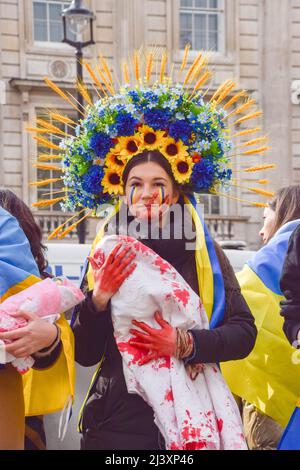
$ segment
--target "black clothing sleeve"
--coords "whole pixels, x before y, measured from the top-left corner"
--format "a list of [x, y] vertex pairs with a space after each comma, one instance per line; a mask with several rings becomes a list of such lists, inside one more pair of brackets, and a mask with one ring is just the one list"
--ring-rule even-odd
[[190, 357], [185, 360], [186, 363], [208, 363], [223, 362], [246, 358], [252, 350], [255, 344], [257, 333], [254, 319], [246, 302], [241, 293], [239, 285], [229, 261], [221, 248], [215, 243], [216, 252], [220, 263], [223, 276], [225, 289], [225, 313], [223, 323], [218, 327], [212, 330], [190, 330], [194, 340], [194, 349]]
[[42, 370], [42, 369], [46, 369], [52, 366], [56, 362], [59, 357], [59, 356], [62, 351], [62, 342], [60, 341], [54, 350], [49, 353], [49, 355], [42, 357], [38, 357], [34, 355], [36, 354], [32, 354], [32, 356], [35, 361], [33, 365], [33, 369]]
[[75, 339], [75, 360], [81, 365], [87, 367], [97, 364], [101, 359], [105, 351], [107, 340], [112, 334], [113, 328], [111, 320], [110, 303], [108, 305], [106, 310], [99, 312], [96, 310], [92, 300], [92, 290], [86, 294], [86, 300], [79, 306], [78, 315], [73, 328]]
[[297, 340], [297, 336], [300, 329], [300, 227], [299, 225], [292, 235], [290, 240], [286, 257], [284, 264], [280, 282], [280, 286], [285, 299], [285, 300], [281, 302], [281, 314], [284, 318], [283, 330], [287, 338], [291, 344]]

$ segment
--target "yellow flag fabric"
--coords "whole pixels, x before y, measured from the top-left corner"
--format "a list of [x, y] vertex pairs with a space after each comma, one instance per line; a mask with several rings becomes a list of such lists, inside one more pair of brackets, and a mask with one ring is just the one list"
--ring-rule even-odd
[[283, 298], [280, 292], [279, 284], [280, 274], [287, 248], [289, 236], [293, 231], [282, 230], [267, 250], [267, 246], [262, 253], [258, 252], [252, 264], [247, 266], [237, 275], [243, 295], [255, 319], [258, 335], [254, 349], [246, 359], [221, 364], [222, 371], [233, 393], [253, 404], [263, 413], [271, 417], [283, 427], [287, 425], [300, 396], [300, 364], [294, 360], [295, 350], [288, 342], [283, 332], [283, 319], [280, 315], [280, 302]]

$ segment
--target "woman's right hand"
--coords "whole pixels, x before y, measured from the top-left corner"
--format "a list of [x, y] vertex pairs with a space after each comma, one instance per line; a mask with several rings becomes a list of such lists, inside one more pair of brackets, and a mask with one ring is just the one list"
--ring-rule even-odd
[[108, 303], [111, 298], [118, 290], [122, 284], [129, 276], [133, 272], [137, 265], [132, 260], [137, 256], [129, 245], [125, 247], [118, 253], [123, 243], [118, 243], [108, 256], [103, 265], [100, 266], [94, 257], [87, 257], [90, 263], [93, 271], [94, 279], [94, 286], [92, 298], [94, 304], [97, 311], [101, 311], [105, 310]]

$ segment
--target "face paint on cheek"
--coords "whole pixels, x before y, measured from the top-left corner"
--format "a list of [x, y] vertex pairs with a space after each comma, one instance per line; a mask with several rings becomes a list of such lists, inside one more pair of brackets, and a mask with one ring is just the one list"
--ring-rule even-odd
[[165, 198], [165, 192], [164, 187], [159, 187], [159, 203], [160, 207], [165, 201], [164, 202]]
[[130, 197], [130, 204], [133, 205], [137, 202], [137, 187], [135, 186], [133, 186], [131, 190]]

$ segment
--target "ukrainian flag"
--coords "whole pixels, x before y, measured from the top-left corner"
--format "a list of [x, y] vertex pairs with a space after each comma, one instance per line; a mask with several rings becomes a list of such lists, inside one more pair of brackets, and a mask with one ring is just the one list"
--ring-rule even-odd
[[2, 302], [8, 297], [22, 290], [39, 281], [39, 274], [38, 269], [32, 255], [29, 243], [15, 218], [10, 215], [10, 214], [0, 207], [0, 302]]
[[256, 253], [254, 257], [237, 276], [241, 287], [242, 293], [254, 317], [258, 332], [257, 340], [254, 349], [246, 359], [221, 364], [222, 371], [233, 393], [256, 406], [258, 410], [272, 418], [283, 427], [287, 426], [300, 396], [300, 364], [293, 360], [295, 350], [288, 342], [283, 332], [283, 319], [280, 315], [280, 302], [283, 298], [279, 283], [290, 237], [300, 223], [300, 219], [288, 223], [281, 227], [269, 243]]
[[[49, 413], [57, 411], [63, 408], [70, 397], [74, 398], [74, 383], [75, 379], [74, 364], [74, 355], [73, 334], [67, 322], [63, 317], [57, 322], [61, 329], [61, 334], [63, 350], [59, 358], [53, 366], [46, 370], [31, 370], [23, 376], [25, 407], [26, 415], [36, 415]], [[29, 243], [18, 223], [16, 219], [0, 207], [0, 302], [12, 295], [17, 293], [35, 283], [40, 281], [38, 269], [32, 255]]]

